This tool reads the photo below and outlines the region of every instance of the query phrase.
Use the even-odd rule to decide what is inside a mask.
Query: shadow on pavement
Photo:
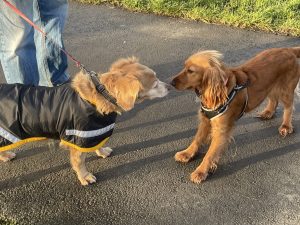
[[[256,164],[256,163],[269,160],[270,159],[284,155],[292,152],[299,151],[300,147],[300,142],[296,142],[298,143],[291,144],[287,146],[282,147],[265,152],[264,152],[244,158],[237,161],[231,162],[227,164],[225,169],[225,165],[220,167],[224,167],[223,168],[222,170],[217,170],[217,172],[211,177],[208,179],[218,179],[233,174],[238,171],[250,165]]]
[[[263,152],[228,164],[229,170],[218,170],[215,177],[220,177],[229,175],[251,164],[253,164],[286,154],[298,150],[300,147],[300,142],[283,147],[281,147],[267,152]],[[99,184],[103,181],[126,175],[143,167],[147,164],[173,157],[175,151],[172,151],[152,156],[118,166],[96,173],[96,175],[102,177],[98,180]],[[21,186],[28,183],[36,181],[49,174],[58,172],[69,168],[71,170],[69,163],[64,163],[64,164],[57,166],[16,177],[0,181],[0,191]],[[115,155],[121,155],[135,150],[157,146],[169,142],[185,138],[189,138],[193,136],[196,130],[189,130],[169,135],[151,140],[126,145],[115,148]],[[278,135],[277,131],[277,127],[270,127],[257,131],[249,132],[244,134],[236,135],[236,143],[242,143],[243,145]],[[98,157],[91,157],[86,161],[93,161],[98,159]],[[295,123],[299,123],[299,121],[294,121]]]

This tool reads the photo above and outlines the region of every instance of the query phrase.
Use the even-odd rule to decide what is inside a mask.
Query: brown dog
[[[175,160],[183,163],[187,163],[195,156],[199,149],[200,145],[211,139],[211,144],[202,162],[191,175],[191,181],[195,183],[199,183],[205,180],[209,172],[213,172],[216,170],[221,154],[228,144],[231,136],[231,132],[235,122],[244,112],[249,112],[261,104],[266,97],[268,97],[268,106],[258,115],[263,119],[271,119],[279,102],[282,102],[284,108],[283,121],[279,129],[280,135],[284,137],[293,132],[292,119],[294,92],[300,77],[300,67],[296,60],[300,57],[300,47],[294,48],[282,48],[265,50],[245,63],[237,67],[226,67],[220,59],[222,55],[216,51],[205,51],[199,52],[191,56],[186,60],[184,68],[179,74],[174,77],[171,83],[177,90],[185,90],[187,89],[195,91],[198,95],[202,104],[202,109],[199,113],[200,122],[195,138],[189,147],[185,150],[176,153]]]
[[[43,87],[33,87],[17,84],[10,85],[6,84],[0,84],[0,96],[2,96],[0,104],[0,161],[8,161],[15,157],[15,154],[7,151],[24,143],[40,140],[47,138],[60,139],[63,146],[67,147],[70,151],[70,159],[72,167],[75,171],[79,180],[83,186],[96,182],[95,176],[87,170],[85,163],[86,152],[95,151],[99,156],[104,157],[109,156],[112,150],[108,147],[103,148],[103,146],[111,134],[115,123],[116,113],[130,110],[134,107],[135,103],[141,102],[146,99],[152,99],[166,96],[168,93],[169,85],[161,81],[156,77],[156,73],[148,67],[139,63],[137,59],[133,57],[132,58],[120,59],[113,64],[108,72],[97,76],[98,78],[105,87],[108,92],[116,101],[116,105],[104,98],[102,94],[98,93],[90,76],[79,72],[72,81],[72,85],[68,84],[53,88]]]

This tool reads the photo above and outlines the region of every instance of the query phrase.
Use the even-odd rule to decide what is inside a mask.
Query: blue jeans
[[[7,83],[20,83],[44,86],[55,86],[66,82],[70,79],[67,70],[67,57],[52,43],[50,39],[54,40],[60,47],[64,47],[62,38],[62,34],[67,16],[68,4],[67,0],[9,0],[10,3],[14,5],[45,32],[49,38],[45,39],[43,35],[33,28],[2,1],[0,0],[0,58],[3,70]]]

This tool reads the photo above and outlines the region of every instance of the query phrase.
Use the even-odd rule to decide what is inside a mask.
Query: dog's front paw
[[[206,180],[206,179],[208,175],[208,173],[203,172],[195,170],[190,176],[190,180],[194,183],[198,184],[205,180]]]
[[[192,155],[186,151],[185,150],[183,151],[177,152],[174,157],[176,161],[184,163],[186,163],[190,161],[192,159],[193,155]]]
[[[289,134],[293,133],[293,126],[291,125],[286,125],[282,124],[279,128],[278,131],[279,129],[279,134],[283,137],[285,137]]]
[[[15,158],[16,156],[16,154],[12,152],[3,152],[1,153],[0,154],[0,161],[6,162],[11,160]]]
[[[98,149],[95,151],[98,156],[104,158],[105,158],[111,155],[111,154],[113,150],[109,147],[104,147],[106,148],[102,148]]]
[[[92,173],[88,173],[83,177],[79,177],[79,179],[81,183],[81,185],[86,186],[88,185],[96,182],[96,178]]]

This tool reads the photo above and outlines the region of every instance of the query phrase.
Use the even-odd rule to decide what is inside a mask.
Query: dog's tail
[[[300,47],[292,47],[294,48],[290,48],[293,53],[298,57],[296,58],[300,58]]]

